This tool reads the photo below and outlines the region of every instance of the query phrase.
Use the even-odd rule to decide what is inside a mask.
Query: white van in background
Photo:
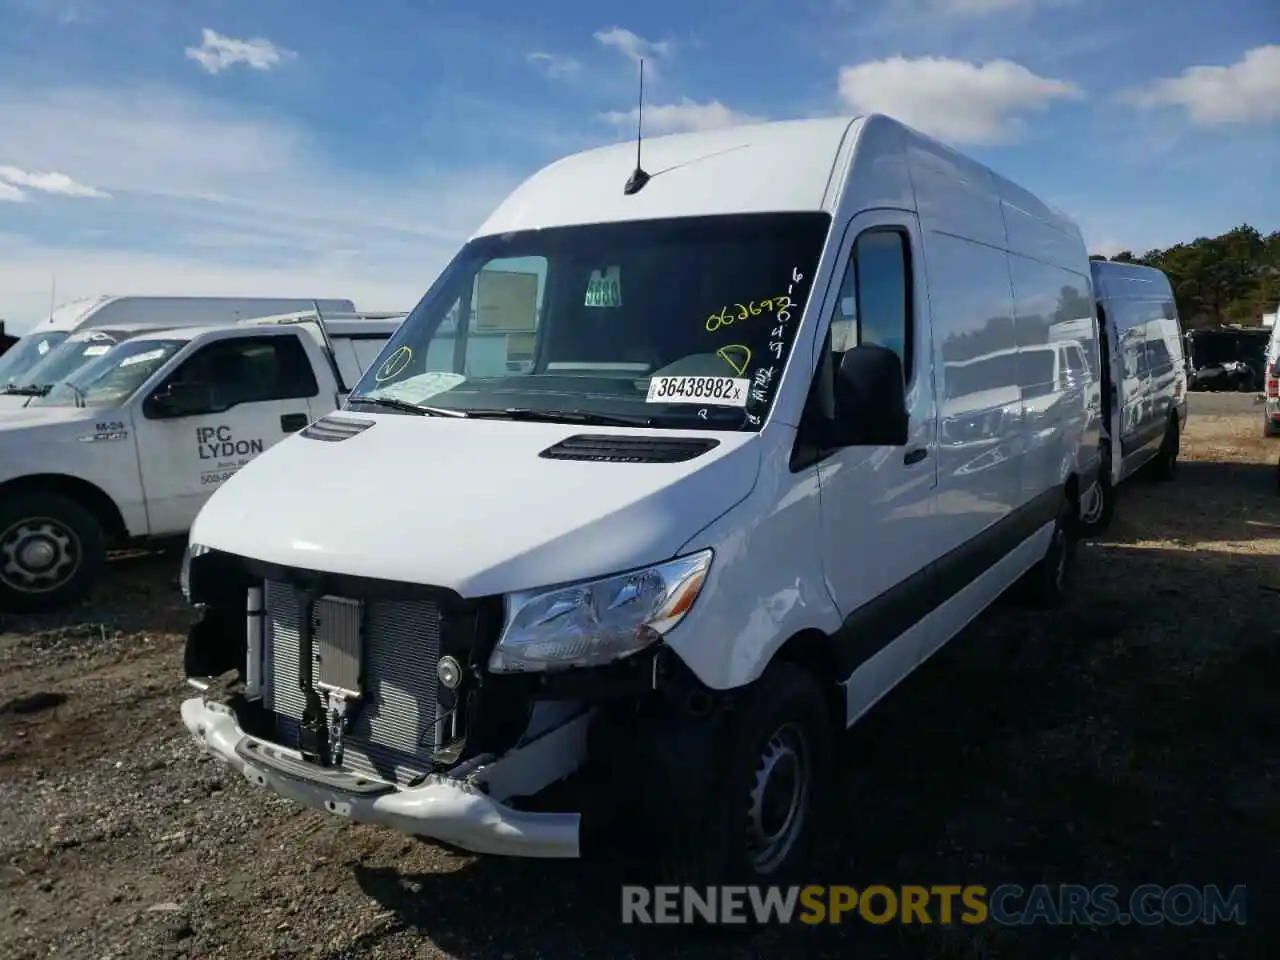
[[[315,311],[222,325],[147,331],[126,339],[73,372],[27,406],[0,416],[0,610],[25,611],[54,609],[82,597],[91,589],[106,549],[184,533],[208,496],[253,457],[337,406],[398,325],[403,315],[332,315],[317,323]]]
[[[1275,313],[1263,316],[1264,325],[1269,326],[1271,331],[1266,353],[1264,376],[1264,435],[1269,437],[1280,436],[1280,325],[1277,321],[1279,315]]]
[[[208,297],[148,296],[101,296],[70,301],[55,309],[49,317],[33,326],[14,346],[0,357],[0,388],[24,382],[24,376],[72,332],[84,328],[117,325],[138,325],[159,328],[230,323],[241,319],[306,310],[319,310],[325,313],[355,313],[354,302],[343,299]]]
[[[1147,463],[1156,477],[1170,480],[1176,472],[1181,433],[1187,418],[1188,375],[1183,336],[1172,289],[1167,276],[1157,268],[1117,262],[1091,261],[1091,267],[1101,338],[1101,353],[1105,370],[1103,407],[1105,426],[1104,466],[1097,485],[1082,498],[1082,533],[1096,536],[1108,526],[1113,515],[1118,487]]]
[[[1081,491],[1093,484],[1100,457],[1100,393],[1056,364],[1057,325],[1093,317],[1088,254],[1074,222],[976,162],[888,118],[874,116],[765,124],[646,139],[638,173],[634,145],[619,144],[559,160],[517,187],[445,269],[338,411],[282,442],[223,485],[195,519],[181,581],[204,616],[190,631],[184,669],[201,694],[182,704],[183,721],[198,741],[253,782],[316,808],[483,852],[556,858],[601,853],[610,823],[666,857],[676,876],[769,882],[794,872],[822,833],[834,760],[833,739],[1017,581],[1047,604],[1067,595]],[[598,772],[599,798],[535,812],[527,799],[578,770]],[[954,424],[997,405],[1003,414],[978,451]],[[507,336],[508,361],[473,363],[471,331]],[[1010,359],[951,383],[955,366],[1002,351]],[[1086,370],[1100,370],[1096,333],[1075,324]],[[211,679],[233,671],[225,700]],[[359,508],[334,509],[359,490]]]

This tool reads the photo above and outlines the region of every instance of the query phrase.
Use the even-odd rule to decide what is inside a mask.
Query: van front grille
[[[401,784],[430,770],[440,734],[437,728],[437,664],[440,654],[440,612],[437,604],[428,600],[372,600],[362,603],[363,647],[361,663],[326,664],[325,676],[332,678],[334,669],[340,669],[341,686],[359,686],[362,693],[345,739],[343,766],[366,776]],[[277,716],[277,734],[282,745],[297,749],[305,701],[300,685],[299,655],[302,602],[296,589],[289,584],[266,581],[264,593],[264,706]],[[321,600],[316,605],[321,618],[342,608],[342,617],[351,617],[350,604]],[[323,680],[319,655],[320,642],[313,642],[312,681]],[[325,625],[317,624],[316,641]],[[318,685],[322,700],[327,695]]]

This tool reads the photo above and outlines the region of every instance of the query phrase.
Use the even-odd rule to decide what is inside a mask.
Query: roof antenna
[[[650,180],[650,175],[641,167],[642,124],[643,118],[644,86],[644,61],[641,57],[639,61],[639,96],[637,130],[637,150],[636,167],[625,184],[624,189],[624,195],[633,195],[641,190]]]

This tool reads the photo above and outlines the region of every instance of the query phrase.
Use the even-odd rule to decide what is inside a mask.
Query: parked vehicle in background
[[[1265,363],[1264,398],[1264,431],[1267,436],[1280,436],[1280,325],[1275,322],[1275,315],[1272,315],[1272,323],[1269,329],[1269,339],[1266,352]]]
[[[884,116],[770,123],[645,140],[640,172],[632,144],[594,149],[547,166],[514,191],[445,269],[338,411],[278,445],[220,487],[192,528],[182,581],[204,616],[190,632],[184,665],[200,695],[183,703],[182,718],[196,739],[251,780],[304,804],[481,852],[563,858],[603,852],[610,821],[664,856],[674,877],[766,881],[793,874],[823,833],[834,763],[833,739],[1015,582],[1046,604],[1067,594],[1079,505],[1100,464],[1100,371],[1087,252],[1076,224],[990,169]],[[595,771],[602,795],[538,813],[525,801],[578,770]],[[508,361],[472,364],[473,328],[508,336]],[[211,678],[234,671],[229,701],[213,696]],[[1056,329],[1068,323],[1076,349],[1059,351]],[[334,509],[360,489],[358,507]]]
[[[0,416],[9,411],[21,409],[29,404],[32,398],[46,394],[54,385],[80,368],[107,353],[117,344],[133,337],[157,329],[149,325],[133,325],[90,328],[73,332],[46,353],[42,359],[0,391]]]
[[[76,329],[124,325],[139,325],[160,328],[228,323],[243,319],[302,310],[318,309],[325,313],[351,313],[355,311],[354,302],[342,299],[209,297],[138,296],[102,296],[71,301],[60,306],[23,336],[15,346],[0,358],[0,389],[23,381],[24,375]]]
[[[1103,531],[1113,517],[1118,487],[1146,464],[1161,478],[1171,479],[1176,470],[1181,434],[1187,419],[1188,372],[1182,347],[1183,337],[1172,288],[1166,275],[1156,268],[1119,262],[1091,261],[1091,268],[1101,340],[1103,379],[1104,456],[1097,486],[1082,498],[1082,530],[1089,536]]]
[[[1230,326],[1187,331],[1185,335],[1190,376],[1189,388],[1196,391],[1262,392],[1264,385],[1265,355],[1270,331],[1259,327],[1246,327]]]
[[[314,312],[264,320],[150,331],[127,339],[77,369],[23,409],[0,416],[0,609],[15,611],[50,610],[84,596],[91,588],[106,549],[183,534],[208,496],[256,455],[336,407],[404,315],[331,317],[319,323]]]

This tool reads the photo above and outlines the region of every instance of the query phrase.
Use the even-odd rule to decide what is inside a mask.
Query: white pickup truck
[[[154,330],[122,341],[19,409],[0,416],[0,611],[42,611],[67,604],[89,593],[107,549],[184,533],[209,495],[251,459],[286,436],[336,408],[397,327],[404,314],[349,314],[321,319],[313,311],[212,326]]]
[[[133,325],[162,329],[190,326],[219,325],[258,317],[277,316],[300,311],[319,311],[324,315],[354,313],[356,308],[350,299],[153,296],[99,296],[70,301],[58,307],[24,334],[0,359],[0,387],[20,383],[29,371],[75,331],[108,326]]]

